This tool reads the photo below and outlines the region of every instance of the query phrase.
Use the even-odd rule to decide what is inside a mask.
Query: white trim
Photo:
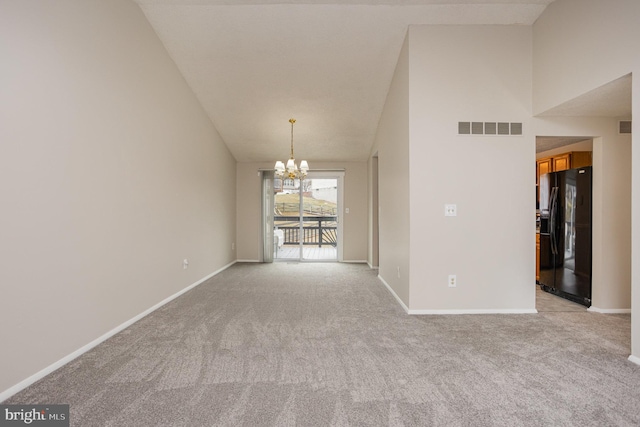
[[[239,263],[241,262],[244,263],[258,263],[262,262],[259,260],[243,259],[239,259],[235,261]]]
[[[407,314],[414,315],[448,315],[471,314],[536,314],[539,312],[535,309],[428,309],[426,310],[409,310]]]
[[[337,186],[337,211],[338,217],[337,230],[338,234],[337,245],[337,262],[344,262],[344,223],[345,208],[344,203],[344,187],[345,171],[333,173],[335,177]],[[321,173],[320,176],[325,175]]]
[[[410,310],[385,280],[378,274],[378,279],[382,282],[403,308],[408,315],[436,315],[469,314],[536,314],[539,312],[535,309],[465,309],[443,310]]]
[[[346,263],[363,264],[368,264],[366,260],[344,260],[340,262]]]
[[[587,311],[604,314],[631,314],[631,309],[603,309],[592,306],[588,308],[587,307]]]
[[[628,358],[628,360],[635,364],[640,365],[640,357],[634,356],[635,355],[630,355]]]
[[[379,275],[378,274],[378,279],[382,282],[389,291],[395,298],[399,303],[401,305],[405,312],[409,313],[409,309],[405,304],[398,296],[388,283]]]
[[[366,261],[366,262],[370,269],[379,270],[379,266],[373,266],[370,262]]]
[[[161,301],[150,308],[139,314],[71,353],[4,391],[0,393],[0,403],[63,366],[125,329],[154,311],[209,279],[230,267],[238,261],[233,261],[203,278]]]

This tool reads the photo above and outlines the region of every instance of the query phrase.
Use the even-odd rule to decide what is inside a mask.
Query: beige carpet
[[[366,426],[640,426],[640,367],[627,361],[630,350],[630,315],[602,315],[585,311],[551,311],[527,315],[407,316],[369,268],[363,265],[278,263],[269,265],[237,264],[3,403],[69,403],[73,426]]]

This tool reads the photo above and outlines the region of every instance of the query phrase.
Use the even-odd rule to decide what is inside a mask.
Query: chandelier
[[[306,160],[302,160],[299,167],[295,164],[293,142],[293,126],[296,120],[292,118],[288,121],[291,123],[291,149],[290,158],[287,162],[286,167],[282,161],[277,161],[275,165],[275,174],[279,179],[285,177],[291,179],[298,179],[303,180],[307,175],[309,168],[308,164]]]

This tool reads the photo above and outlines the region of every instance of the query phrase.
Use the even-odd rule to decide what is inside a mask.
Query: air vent
[[[509,136],[507,135],[520,136],[523,134],[523,123],[498,122],[458,122],[458,135],[498,135]]]
[[[484,134],[484,129],[483,122],[472,122],[472,134],[476,135],[480,135]]]
[[[510,128],[509,123],[501,122],[499,122],[498,125],[498,135],[509,135],[509,130]]]
[[[620,121],[619,124],[619,133],[622,134],[631,134],[632,132],[632,121]]]
[[[458,125],[458,134],[464,135],[468,135],[471,134],[471,123],[469,122],[459,122]]]

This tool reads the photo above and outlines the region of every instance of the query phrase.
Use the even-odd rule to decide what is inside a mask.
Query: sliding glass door
[[[272,236],[265,236],[265,243],[271,238],[273,242],[273,260],[280,261],[336,261],[340,259],[341,247],[341,226],[340,203],[342,180],[342,176],[328,173],[311,172],[305,180],[275,179],[273,190],[273,227]]]
[[[299,260],[301,257],[301,227],[302,221],[300,213],[301,211],[301,204],[300,181],[288,179],[282,180],[276,178],[275,183],[274,212],[273,210],[274,220],[273,234],[275,243],[274,248],[274,260]]]

